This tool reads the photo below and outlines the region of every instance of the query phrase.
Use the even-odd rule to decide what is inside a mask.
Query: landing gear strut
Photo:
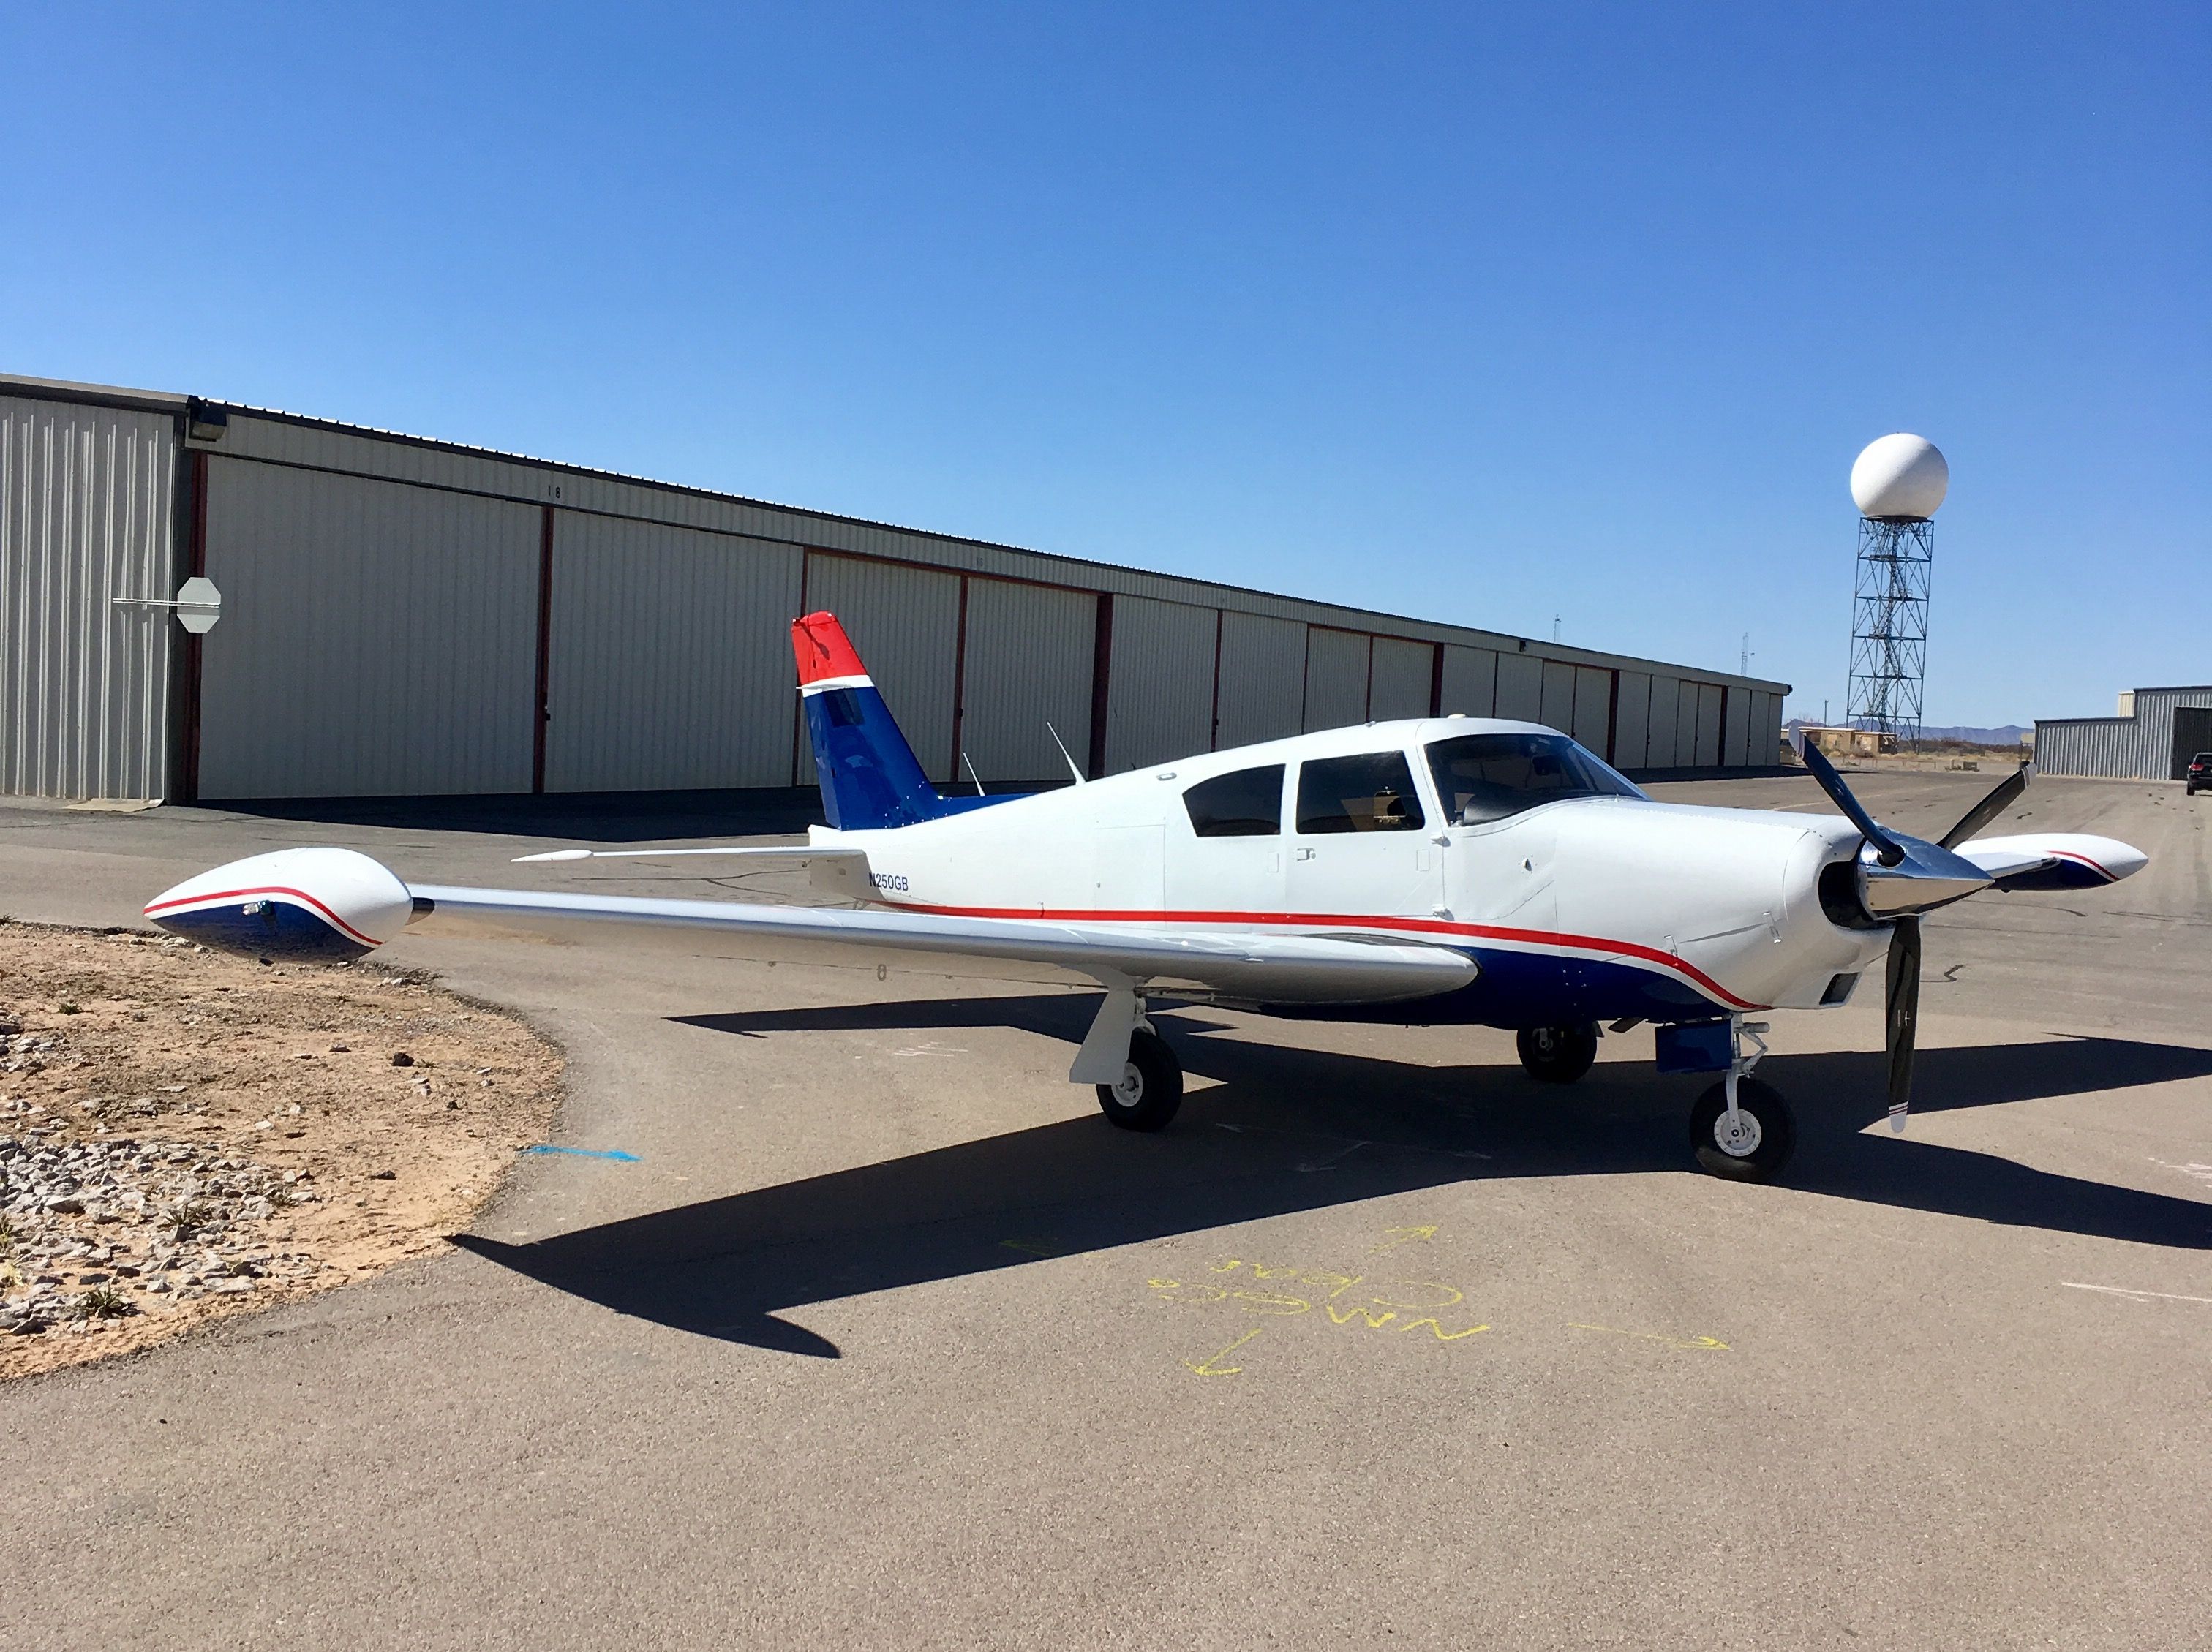
[[[1543,1082],[1564,1084],[1574,1082],[1585,1074],[1595,1060],[1599,1034],[1595,1023],[1577,1025],[1523,1029],[1516,1034],[1516,1046],[1522,1064],[1531,1077]]]
[[[1691,1145],[1700,1167],[1718,1176],[1744,1181],[1765,1181],[1779,1173],[1795,1145],[1794,1116],[1780,1092],[1749,1076],[1768,1049],[1763,1037],[1768,1023],[1745,1022],[1740,1016],[1729,1017],[1734,1055],[1724,1080],[1708,1088],[1693,1108],[1690,1121]]]

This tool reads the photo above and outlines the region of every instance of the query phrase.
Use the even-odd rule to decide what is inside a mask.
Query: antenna
[[[1747,677],[1749,662],[1753,654],[1748,647],[1748,632],[1742,635],[1739,675]]]
[[[1556,643],[1561,641],[1561,616],[1555,614],[1553,641]]]
[[[1085,784],[1085,777],[1077,765],[1051,723],[1048,720],[1045,726],[1059,749],[1071,772],[1076,785]]]
[[[967,769],[969,775],[975,788],[976,794],[980,796],[986,795],[984,787],[968,753],[963,750],[961,755],[962,762]]]

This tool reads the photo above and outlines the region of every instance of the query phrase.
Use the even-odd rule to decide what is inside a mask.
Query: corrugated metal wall
[[[1079,765],[1089,750],[1097,598],[1092,593],[971,577],[967,612],[961,744],[978,774],[988,781],[1037,782],[1066,780],[1069,771],[1046,726],[1049,723]]]
[[[1502,719],[1541,721],[1544,703],[1544,662],[1538,655],[1500,651],[1498,659],[1495,715]]]
[[[1308,628],[1303,726],[1308,732],[1357,725],[1365,721],[1372,640],[1368,635],[1322,627]]]
[[[1665,768],[1677,766],[1679,719],[1680,685],[1679,678],[1655,673],[1652,677],[1646,726],[1645,768]]]
[[[173,519],[176,488],[175,420],[168,416],[0,397],[0,792],[54,798],[161,798],[167,790],[169,658],[179,629],[168,610],[114,604],[115,596],[171,598],[178,583]]]
[[[775,787],[787,784],[793,762],[792,681],[788,623],[799,610],[801,554],[795,548],[737,537],[555,510],[544,783],[550,792]]]
[[[810,611],[829,610],[837,616],[922,766],[933,780],[944,782],[953,779],[952,740],[961,580],[951,573],[814,552],[808,556],[805,603]],[[815,777],[811,751],[801,738],[794,763],[799,784],[812,784]],[[788,695],[778,695],[785,719],[794,717]],[[790,682],[787,641],[786,684]]]
[[[1222,615],[1216,749],[1230,748],[1291,736],[1301,732],[1307,626],[1298,622],[1231,612]]]
[[[210,799],[528,792],[532,788],[536,686],[536,621],[541,512],[533,507],[350,477],[210,458],[207,514],[207,571],[223,594],[222,619],[204,638],[199,793]]]
[[[1615,731],[1613,765],[1623,769],[1647,767],[1647,740],[1652,683],[1649,673],[1623,670],[1620,674],[1619,706]]]
[[[1373,642],[1370,682],[1366,720],[1379,721],[1388,720],[1425,717],[1430,714],[1432,679],[1436,667],[1435,645],[1379,636]]]
[[[1212,661],[1218,621],[1213,609],[1132,597],[1116,597],[1113,606],[1106,767],[1111,774],[1208,750],[1213,714]]]
[[[1589,666],[1577,666],[1576,671],[1573,721],[1567,730],[1582,744],[1601,757],[1607,754],[1612,706],[1613,677],[1610,671]]]
[[[2034,757],[2039,772],[2054,775],[2144,779],[2176,779],[2191,753],[2176,751],[2174,738],[2176,709],[2212,708],[2212,686],[2136,689],[2132,695],[2134,715],[2112,718],[2037,720]]]
[[[1446,714],[1459,713],[1474,716],[1493,715],[1499,655],[1493,650],[1447,645],[1444,649],[1442,711]]]

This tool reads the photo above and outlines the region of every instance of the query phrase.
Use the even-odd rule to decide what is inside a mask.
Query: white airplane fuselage
[[[1887,944],[1887,928],[1833,922],[1820,899],[1823,869],[1855,861],[1862,839],[1847,822],[1826,816],[1659,803],[1638,797],[1580,797],[1546,802],[1481,824],[1454,825],[1424,754],[1431,743],[1479,732],[1559,736],[1533,723],[1458,717],[1372,723],[1224,750],[888,829],[811,829],[814,846],[864,850],[866,868],[833,862],[830,886],[884,908],[948,914],[1421,940],[1470,952],[1481,967],[1476,981],[1431,999],[1347,1010],[1358,1017],[1534,1026],[1629,1017],[1677,1022],[1755,1009],[1839,1005]],[[1301,766],[1316,759],[1402,752],[1419,805],[1389,829],[1301,831],[1297,806]],[[1183,795],[1200,781],[1279,764],[1284,770],[1279,830],[1273,835],[1200,836]]]

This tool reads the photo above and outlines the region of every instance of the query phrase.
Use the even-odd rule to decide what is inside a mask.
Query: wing
[[[423,885],[410,891],[433,908],[419,920],[426,932],[447,927],[521,932],[580,939],[614,927],[681,937],[692,945],[729,956],[804,959],[856,947],[1038,966],[1049,979],[1120,980],[1257,1001],[1321,1003],[1385,1002],[1446,992],[1473,981],[1479,971],[1471,957],[1446,947],[1287,932],[1200,931],[1149,926],[961,917],[877,908],[856,910]]]
[[[1090,980],[1123,988],[1139,984],[1255,1001],[1316,1003],[1386,1002],[1447,992],[1476,977],[1473,958],[1447,947],[1342,936],[945,915],[879,908],[846,909],[431,885],[408,886],[374,859],[350,850],[326,847],[280,851],[228,864],[179,884],[148,904],[145,915],[163,928],[210,946],[270,957],[356,957],[410,930],[532,935],[602,943],[620,937],[672,941],[686,951],[767,959],[855,961],[855,948],[922,958],[987,960],[1018,980]],[[824,859],[847,868],[849,857]]]
[[[1957,846],[1954,852],[1990,875],[1998,889],[2006,890],[2072,890],[2104,886],[2130,876],[2147,864],[2147,855],[2124,842],[2094,835],[2045,833],[1977,840]]]

